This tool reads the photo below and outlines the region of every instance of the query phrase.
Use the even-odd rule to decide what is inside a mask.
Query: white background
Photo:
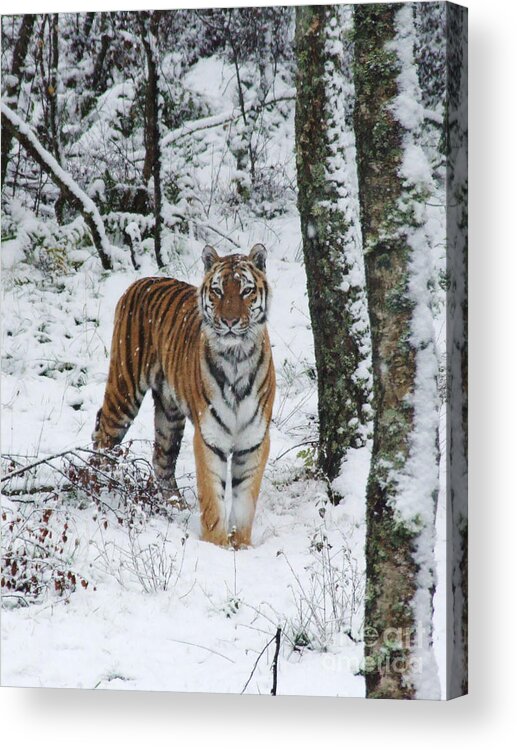
[[[77,748],[181,746],[191,748],[206,743],[212,747],[325,748],[335,743],[345,747],[406,748],[513,747],[515,740],[515,651],[516,596],[515,569],[517,493],[515,479],[517,460],[514,426],[515,419],[517,268],[515,164],[517,43],[515,36],[515,0],[467,0],[470,11],[470,496],[470,696],[448,703],[403,703],[359,700],[112,692],[10,689],[0,689],[0,738],[5,748]],[[122,9],[140,9],[152,3],[142,1],[56,0],[5,0],[1,5],[4,13]],[[169,8],[175,4],[153,0],[152,7]],[[200,1],[182,3],[182,7],[211,5]]]

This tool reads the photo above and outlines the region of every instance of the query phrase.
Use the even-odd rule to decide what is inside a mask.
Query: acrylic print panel
[[[441,699],[466,693],[466,272],[466,11],[458,5],[419,3],[2,16],[2,272],[3,294],[2,421],[2,685],[20,686]]]

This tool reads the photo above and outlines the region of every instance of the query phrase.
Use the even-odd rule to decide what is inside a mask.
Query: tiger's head
[[[269,289],[265,275],[266,248],[261,244],[255,244],[248,255],[237,254],[220,257],[214,248],[208,245],[204,249],[202,255],[206,275],[200,288],[200,304],[204,322],[209,331],[215,335],[219,341],[225,345],[235,345],[249,337],[254,337],[265,324],[268,310]]]

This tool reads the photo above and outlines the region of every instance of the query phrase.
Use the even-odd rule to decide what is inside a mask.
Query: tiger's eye
[[[219,287],[213,287],[212,286],[211,291],[216,297],[221,298],[222,298],[223,294]]]
[[[241,294],[242,294],[243,297],[247,297],[248,296],[254,291],[254,287],[250,286],[244,289]]]

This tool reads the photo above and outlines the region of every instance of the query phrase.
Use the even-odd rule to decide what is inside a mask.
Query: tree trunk
[[[150,17],[146,11],[138,13],[142,42],[146,56],[148,76],[147,81],[145,113],[146,113],[145,132],[145,155],[143,175],[144,183],[147,184],[151,176],[153,177],[155,226],[154,235],[155,254],[158,268],[162,268],[164,264],[161,247],[162,211],[161,176],[160,108],[159,76],[156,38],[157,24],[156,17],[152,12]]]
[[[1,104],[1,122],[10,136],[15,138],[20,144],[59,188],[72,208],[80,212],[91,233],[94,244],[98,252],[104,269],[111,270],[110,248],[105,233],[103,221],[94,203],[84,191],[74,182],[69,174],[64,171],[53,156],[41,145],[32,131],[18,116],[4,104]]]
[[[32,33],[36,16],[32,14],[27,14],[22,17],[21,24],[17,41],[14,49],[11,70],[11,77],[7,83],[4,97],[4,101],[11,107],[16,108],[18,100],[21,85],[23,70]],[[7,130],[2,127],[1,138],[1,183],[3,188],[6,175],[9,155],[12,142],[12,137]]]
[[[367,590],[365,609],[365,667],[367,696],[378,698],[439,698],[440,692],[432,645],[432,601],[435,582],[434,563],[435,513],[439,479],[438,428],[439,403],[437,382],[438,362],[434,338],[430,288],[433,280],[432,254],[425,226],[426,179],[432,180],[420,139],[423,115],[412,46],[415,40],[412,4],[396,5],[356,5],[354,9],[355,28],[356,134],[360,201],[372,343],[374,394],[374,440],[367,490],[367,539],[366,544]],[[411,167],[416,159],[423,171],[416,180]],[[402,102],[412,102],[411,118]]]
[[[106,57],[112,41],[112,36],[108,32],[101,35],[101,46],[95,62],[94,68],[91,79],[91,87],[94,92],[101,93],[106,89],[106,80],[107,76],[106,65]]]
[[[78,13],[76,29],[76,37],[72,46],[76,62],[80,62],[84,54],[95,20],[96,12],[89,12],[85,14],[79,14]],[[81,28],[80,23],[83,17],[84,16],[84,21]]]
[[[105,91],[107,86],[108,73],[106,60],[108,56],[108,52],[113,40],[113,32],[109,29],[110,13],[100,13],[100,48],[95,58],[95,62],[93,66],[93,70],[88,80],[88,89],[84,94],[81,103],[81,113],[82,117],[86,117],[90,112],[94,105],[96,97]]]
[[[56,13],[51,16],[49,33],[50,51],[49,74],[46,89],[46,93],[48,101],[48,109],[50,140],[53,154],[58,164],[62,166],[62,161],[60,137],[58,118],[58,78],[59,56],[59,14]],[[55,204],[55,211],[57,220],[61,225],[63,222],[63,216],[66,199],[61,190]]]
[[[364,271],[359,227],[354,143],[351,127],[347,127],[346,107],[353,93],[347,89],[343,71],[343,43],[345,39],[347,8],[342,6],[301,6],[296,9],[296,44],[298,68],[295,124],[298,200],[318,381],[319,439],[319,467],[329,484],[329,495],[333,502],[339,502],[344,492],[337,481],[348,450],[365,445],[370,409],[369,337],[367,308],[364,290]]]

